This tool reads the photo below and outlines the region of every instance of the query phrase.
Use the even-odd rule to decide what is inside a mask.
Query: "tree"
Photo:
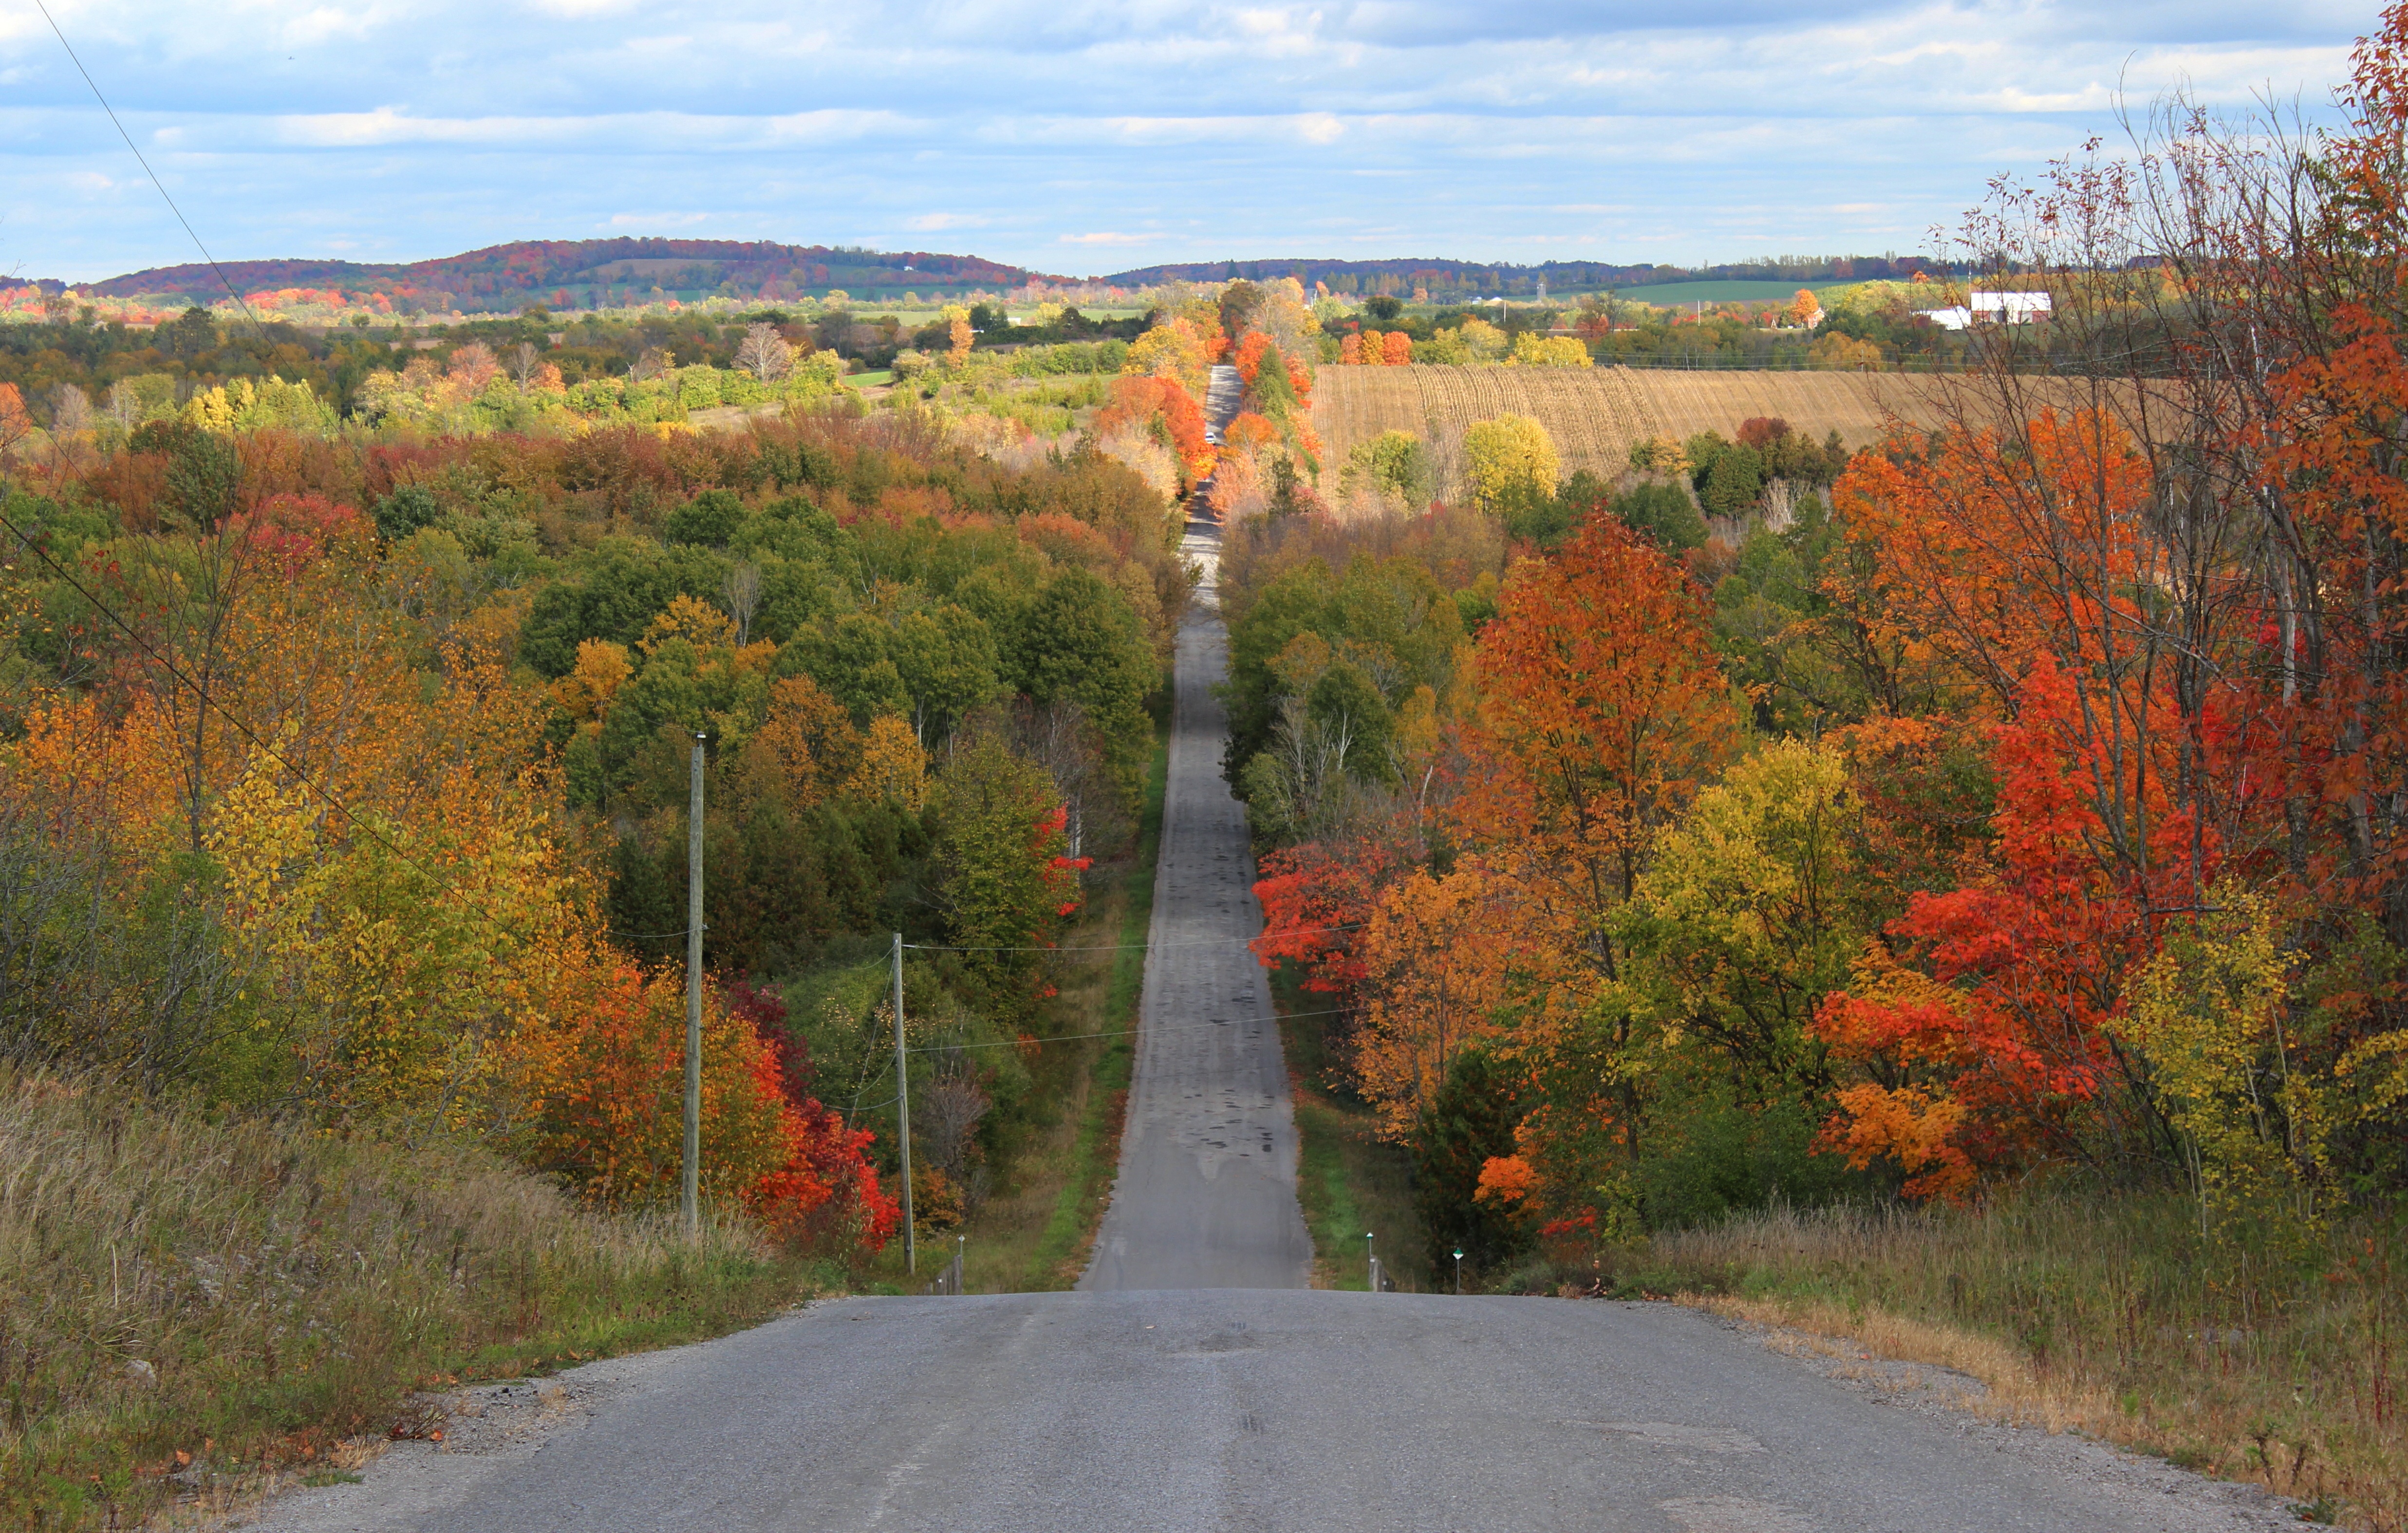
[[[1111,399],[1096,415],[1094,428],[1098,437],[1134,426],[1152,435],[1178,457],[1185,478],[1192,482],[1209,473],[1215,458],[1212,448],[1206,442],[1203,414],[1194,394],[1174,376],[1149,375],[1116,379],[1111,386]]]
[[[1464,446],[1469,487],[1477,503],[1492,512],[1501,511],[1507,505],[1554,495],[1560,466],[1554,444],[1540,423],[1529,417],[1508,413],[1471,424],[1465,433]]]
[[[1727,518],[1741,517],[1759,501],[1763,487],[1763,460],[1756,451],[1744,445],[1729,445],[1713,454],[1698,483],[1698,498],[1707,514]]]
[[[18,386],[13,383],[0,384],[0,454],[6,454],[29,437],[35,428]]]
[[[1636,532],[1643,535],[1668,552],[1680,553],[1704,545],[1709,535],[1701,516],[1685,493],[1678,485],[1651,482],[1637,485],[1612,499],[1606,508],[1610,514]]]
[[[1077,910],[1080,867],[1068,855],[1062,808],[1043,769],[1017,755],[1000,731],[984,727],[957,741],[937,781],[931,802],[948,937],[965,951],[961,959],[985,1006],[1002,1014],[1019,1017],[1036,1001],[1042,949],[1051,945],[1061,921]]]
[[[1458,1251],[1473,1276],[1499,1272],[1530,1243],[1527,1225],[1500,1204],[1478,1198],[1482,1172],[1490,1161],[1515,1154],[1514,1130],[1520,1119],[1520,1093],[1513,1072],[1484,1048],[1470,1047],[1454,1053],[1440,1085],[1413,1130],[1414,1203],[1423,1226],[1430,1272],[1442,1277],[1449,1272]]]
[[[1426,509],[1434,494],[1435,473],[1427,445],[1416,434],[1392,429],[1372,439],[1355,444],[1340,475],[1341,494],[1350,498],[1359,491],[1383,497],[1393,496],[1403,509],[1417,512]]]
[[[1618,912],[1613,924],[1670,1049],[1691,1048],[1721,1056],[1700,1070],[1734,1083],[1742,1106],[1782,1101],[1816,1105],[1829,1082],[1825,1042],[1813,1030],[1814,1014],[1825,995],[1843,983],[1871,925],[1858,867],[1862,807],[1849,783],[1847,763],[1836,748],[1786,739],[1768,746],[1739,763],[1698,797],[1677,826],[1661,838],[1633,901]]]
[[[734,493],[722,489],[708,490],[671,512],[664,522],[663,530],[666,541],[722,548],[731,540],[746,516],[745,507]]]
[[[1074,567],[1056,573],[1021,613],[1001,660],[1004,674],[1039,706],[1060,700],[1074,701],[1103,736],[1108,760],[1124,794],[1133,795],[1152,735],[1143,702],[1158,682],[1158,670],[1151,650],[1125,602],[1119,601],[1097,575]]]
[[[1207,386],[1209,356],[1204,337],[1183,319],[1170,318],[1154,326],[1131,344],[1121,372],[1133,377],[1154,377],[1173,380],[1191,395],[1200,395]]]
[[[793,349],[775,326],[764,322],[750,324],[735,353],[736,365],[749,372],[764,385],[779,382],[792,373],[794,359]]]
[[[1627,961],[1610,917],[1633,894],[1653,841],[1730,755],[1738,729],[1728,689],[1709,653],[1705,600],[1676,566],[1612,520],[1594,519],[1577,530],[1554,561],[1519,565],[1500,593],[1498,617],[1482,630],[1471,666],[1481,702],[1465,741],[1470,760],[1448,816],[1460,843],[1476,848],[1491,888],[1512,891],[1514,914],[1492,938],[1514,953],[1519,1018],[1502,1047],[1553,1088],[1543,1092],[1525,1134],[1558,1209],[1617,1217],[1613,1163],[1637,1163],[1648,1111],[1646,1037],[1629,1002],[1612,997]]]

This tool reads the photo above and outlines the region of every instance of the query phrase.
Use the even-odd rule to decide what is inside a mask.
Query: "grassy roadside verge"
[[[1369,1288],[1368,1245],[1375,1248],[1391,1279],[1401,1289],[1429,1291],[1432,1285],[1412,1196],[1411,1159],[1401,1148],[1376,1140],[1371,1109],[1328,1085],[1333,1065],[1326,1017],[1312,1015],[1327,1003],[1300,989],[1296,976],[1283,967],[1271,976],[1300,1148],[1297,1196],[1314,1247],[1314,1286],[1361,1291]]]
[[[906,1274],[900,1240],[892,1242],[871,1268],[878,1281],[915,1294],[953,1257],[960,1235],[967,1289],[972,1293],[1065,1290],[1076,1282],[1106,1206],[1114,1176],[1134,1051],[1128,1032],[1137,1026],[1167,784],[1168,748],[1158,743],[1149,771],[1135,852],[1125,873],[1093,895],[1082,918],[1063,938],[1065,948],[1118,946],[1110,955],[1064,955],[1055,1014],[1064,1040],[1047,1045],[1038,1060],[1038,1096],[1054,1104],[1054,1117],[1011,1157],[1002,1184],[957,1230],[924,1236],[917,1273]]]
[[[270,1122],[220,1120],[52,1078],[0,1075],[0,1163],[12,1172],[0,1205],[0,1525],[60,1528],[134,1525],[199,1483],[236,1490],[292,1471],[330,1473],[347,1440],[389,1433],[412,1390],[464,1379],[525,1376],[579,1361],[722,1335],[844,1283],[840,1270],[770,1254],[738,1228],[713,1228],[697,1250],[659,1221],[607,1218],[580,1208],[536,1178],[473,1146],[341,1140]]]
[[[2399,1398],[2399,1329],[2408,1311],[2408,1274],[2395,1228],[2333,1229],[2314,1249],[2285,1254],[2200,1243],[2195,1204],[2175,1196],[2018,1194],[1977,1209],[1779,1211],[1668,1235],[1606,1257],[1594,1289],[1631,1297],[1666,1294],[1735,1318],[1860,1342],[1880,1355],[1956,1368],[1989,1386],[1977,1410],[2025,1425],[2092,1436],[2225,1479],[2253,1482],[2300,1502],[2315,1518],[2386,1533],[2408,1531],[2408,1416]]]

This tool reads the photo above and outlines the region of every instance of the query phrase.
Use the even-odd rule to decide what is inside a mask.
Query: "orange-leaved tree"
[[[1178,457],[1188,483],[1210,474],[1215,453],[1206,439],[1202,410],[1196,398],[1176,376],[1147,375],[1117,378],[1112,383],[1111,398],[1097,414],[1094,429],[1099,437],[1120,426],[1133,425],[1154,436]]]
[[[681,1182],[685,1009],[682,981],[667,972],[649,973],[607,952],[586,949],[563,953],[552,991],[512,1040],[509,1082],[524,1106],[523,1138],[532,1159],[608,1206],[638,1208],[669,1202]],[[703,1020],[703,1129],[699,1179],[706,1200],[742,1209],[783,1239],[833,1239],[877,1248],[895,1226],[898,1211],[863,1156],[870,1136],[850,1128],[815,1100],[790,1093],[777,1045],[712,987],[707,991]]]
[[[1711,646],[1707,599],[1677,565],[1612,519],[1590,521],[1550,560],[1517,564],[1499,593],[1498,617],[1482,631],[1469,668],[1480,703],[1466,734],[1464,780],[1448,813],[1454,838],[1470,850],[1451,875],[1512,894],[1493,906],[1506,917],[1478,938],[1502,946],[1512,976],[1503,1054],[1545,1086],[1523,1133],[1525,1154],[1546,1189],[1540,1205],[1559,1218],[1628,1217],[1627,1166],[1639,1153],[1649,1105],[1643,1042],[1627,998],[1617,995],[1624,961],[1610,919],[1631,896],[1653,841],[1730,756],[1738,741],[1738,713]]]

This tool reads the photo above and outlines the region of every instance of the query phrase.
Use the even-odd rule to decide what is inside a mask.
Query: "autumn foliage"
[[[1232,771],[1265,836],[1262,954],[1341,1002],[1352,1087],[1458,1204],[1424,1216],[1575,1247],[1767,1201],[1856,1195],[1968,1203],[2005,1184],[2167,1185],[2193,1198],[2202,1239],[2293,1241],[2408,1185],[2408,842],[2399,808],[2408,788],[2408,488],[2400,150],[2408,104],[2408,6],[2358,50],[2349,131],[2316,142],[2313,167],[2178,113],[2163,155],[2140,168],[2070,162],[1968,236],[2056,277],[2060,333],[2156,358],[2146,377],[2046,382],[2002,334],[1947,397],[1946,419],[1848,456],[1827,502],[1770,419],[1649,453],[1640,471],[1754,455],[1744,540],[1663,556],[1664,495],[1719,494],[1713,477],[1575,500],[1542,451],[1501,422],[1469,444],[1462,493],[1509,523],[1570,526],[1551,553],[1440,583],[1477,634],[1442,666],[1409,663],[1364,601],[1315,614],[1289,564],[1268,579],[1225,567],[1241,747]],[[1410,537],[1395,515],[1358,531],[1263,534],[1341,585]],[[2186,252],[2146,278],[2100,279],[2141,248]],[[1386,339],[1368,330],[1340,343],[1345,363],[1385,363]],[[1458,1175],[1468,1133],[1488,1136],[1481,1174]],[[1464,1111],[1469,1090],[1486,1092],[1509,1132]],[[1428,686],[1405,745],[1406,694]]]

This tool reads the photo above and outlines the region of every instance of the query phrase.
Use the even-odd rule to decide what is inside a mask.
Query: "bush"
[[[1818,1207],[1853,1194],[1876,1192],[1870,1173],[1851,1173],[1841,1156],[1812,1152],[1818,1119],[1799,1103],[1781,1103],[1758,1110],[1706,1100],[1657,1125],[1656,1150],[1643,1162],[1638,1176],[1643,1213],[1649,1226],[1661,1229],[1690,1227],[1769,1206]]]

